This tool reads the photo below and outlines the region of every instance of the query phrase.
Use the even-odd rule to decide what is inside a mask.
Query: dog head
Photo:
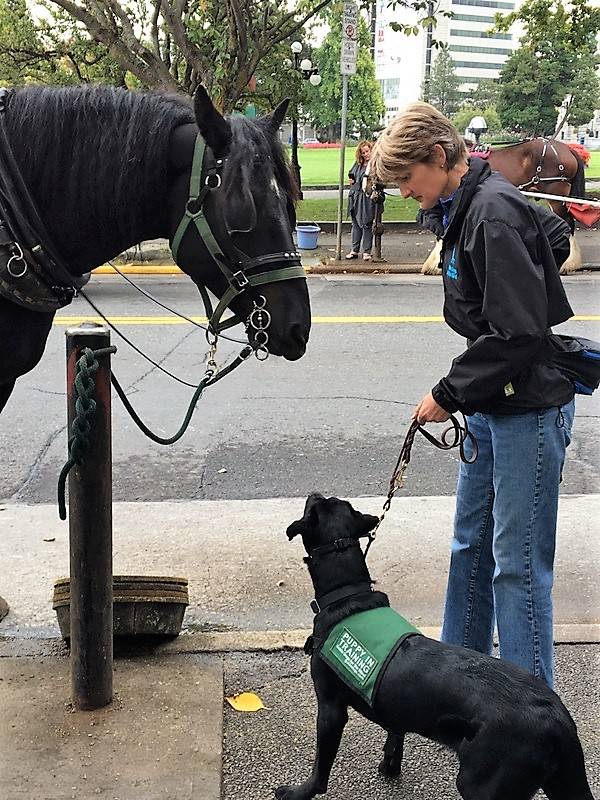
[[[308,498],[305,505],[304,514],[302,518],[292,523],[287,529],[286,534],[290,540],[300,534],[306,551],[310,556],[311,550],[344,538],[353,538],[357,539],[368,535],[375,527],[379,521],[378,517],[360,512],[354,509],[349,502],[335,497],[326,498],[317,493],[313,493]]]

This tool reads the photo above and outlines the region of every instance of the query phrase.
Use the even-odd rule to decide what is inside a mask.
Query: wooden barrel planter
[[[114,575],[113,580],[113,634],[120,637],[143,636],[177,636],[180,632],[186,608],[189,603],[188,580],[180,577],[146,576],[124,576]],[[61,635],[65,639],[70,639],[70,578],[61,578],[54,582],[53,608],[56,612]]]

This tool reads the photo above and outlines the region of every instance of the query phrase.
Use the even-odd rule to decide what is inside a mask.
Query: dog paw
[[[289,785],[282,785],[275,790],[275,796],[277,800],[309,800],[316,795],[314,792],[308,792],[304,785],[295,786]]]
[[[401,774],[401,760],[388,756],[384,756],[378,767],[378,773],[387,778],[394,778]]]

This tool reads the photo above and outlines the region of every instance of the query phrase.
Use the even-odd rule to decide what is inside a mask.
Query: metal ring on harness
[[[14,278],[19,278],[23,277],[26,273],[28,269],[28,265],[24,257],[23,251],[18,242],[15,242],[14,245],[17,249],[17,253],[11,256],[8,261],[6,267],[8,273]],[[21,272],[15,272],[11,267],[12,261],[23,262],[23,268]]]
[[[211,189],[215,189],[220,187],[222,182],[221,175],[218,173],[214,173],[212,174],[208,174],[205,179],[205,186]],[[216,182],[212,184],[211,179],[216,177]]]

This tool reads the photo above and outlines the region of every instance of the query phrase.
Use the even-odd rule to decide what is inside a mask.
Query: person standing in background
[[[373,144],[369,140],[364,140],[359,143],[356,152],[356,160],[349,173],[350,190],[348,200],[348,213],[352,221],[351,234],[351,250],[346,256],[347,260],[357,259],[362,250],[363,260],[368,261],[372,259],[371,251],[373,242],[373,236],[372,227],[375,214],[375,204],[364,190],[365,178]]]

